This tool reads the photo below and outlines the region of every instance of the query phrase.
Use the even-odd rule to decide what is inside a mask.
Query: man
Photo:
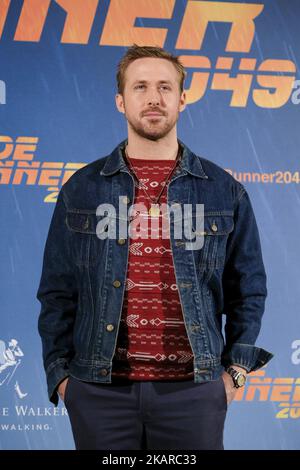
[[[183,87],[185,72],[178,58],[160,48],[133,46],[126,52],[118,67],[116,105],[128,122],[128,137],[108,156],[93,162],[75,173],[60,191],[46,242],[42,275],[37,296],[42,305],[39,323],[50,400],[57,406],[59,394],[68,410],[77,449],[223,449],[223,430],[227,407],[245,381],[248,373],[261,367],[271,359],[272,354],[254,345],[260,329],[266,294],[266,280],[255,217],[245,188],[217,165],[194,154],[177,136],[176,126],[179,115],[185,108],[186,96]],[[175,237],[175,225],[181,220],[193,230]],[[222,332],[222,314],[226,315],[225,342]],[[173,206],[169,213],[159,209],[164,205]],[[198,206],[204,207],[204,215],[196,211]],[[167,237],[162,227],[167,220]]]

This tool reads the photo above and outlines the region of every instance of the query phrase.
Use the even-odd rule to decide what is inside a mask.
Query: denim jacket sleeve
[[[267,363],[273,356],[273,354],[254,345],[261,327],[261,321],[264,311],[265,299],[267,295],[266,276],[262,256],[258,229],[249,197],[244,187],[240,184],[240,191],[237,198],[237,202],[234,215],[235,221],[234,229],[228,240],[224,272],[223,276],[224,310],[226,317],[225,331],[226,343],[222,357],[222,362],[225,367],[235,364],[245,368],[249,372],[257,370]]]
[[[73,348],[72,335],[77,303],[77,288],[74,270],[71,262],[69,234],[66,225],[66,209],[62,189],[59,194],[50,225],[45,247],[42,271],[37,297],[41,304],[41,309],[38,322],[38,329],[42,340],[43,360],[47,378],[49,399],[57,406],[58,402],[58,395],[56,391],[58,384],[69,375],[68,364],[73,354]]]

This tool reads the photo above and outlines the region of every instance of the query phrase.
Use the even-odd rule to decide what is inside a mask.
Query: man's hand
[[[66,377],[59,385],[57,391],[62,401],[64,401],[65,393],[66,386],[69,379],[69,377]]]
[[[238,390],[238,388],[234,387],[234,384],[231,376],[225,370],[222,375],[222,378],[224,382],[227,398],[227,405],[229,405],[233,400]],[[247,376],[247,371],[244,369],[238,366],[232,365],[231,367]]]

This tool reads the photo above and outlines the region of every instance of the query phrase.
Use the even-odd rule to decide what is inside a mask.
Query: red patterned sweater
[[[144,217],[147,227],[144,233],[138,225],[137,230],[141,233],[141,237],[135,239],[129,236],[129,255],[127,277],[124,298],[115,354],[113,360],[112,381],[121,379],[138,381],[153,380],[184,380],[193,378],[193,355],[187,335],[177,287],[169,238],[162,238],[162,215],[158,216],[159,230],[151,230],[150,216],[142,212],[139,217]],[[152,204],[141,188],[142,184],[148,194],[154,199],[159,193],[166,178],[174,164],[174,160],[153,160],[130,158],[130,162],[141,183],[135,189],[135,204],[144,203],[148,210]],[[167,203],[167,186],[159,198],[159,203]],[[152,233],[157,233],[157,238],[149,238]],[[148,239],[144,234],[148,232]]]

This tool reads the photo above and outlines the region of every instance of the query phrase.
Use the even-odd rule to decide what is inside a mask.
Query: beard
[[[153,141],[157,141],[163,138],[171,132],[179,118],[179,109],[176,116],[170,121],[165,113],[162,117],[156,118],[157,117],[150,118],[146,118],[142,117],[141,120],[131,119],[127,114],[125,109],[125,116],[127,120],[128,124],[132,131],[141,137]]]

